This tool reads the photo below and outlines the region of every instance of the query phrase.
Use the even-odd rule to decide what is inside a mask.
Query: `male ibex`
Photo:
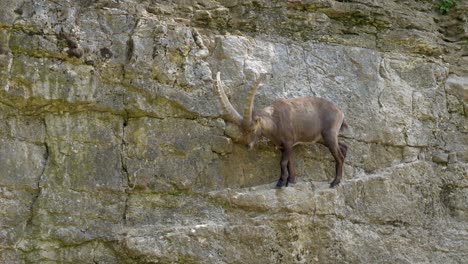
[[[343,171],[343,165],[347,150],[347,145],[338,140],[339,132],[347,129],[347,125],[344,120],[344,114],[339,108],[329,101],[316,97],[306,97],[290,99],[280,99],[275,101],[272,105],[257,111],[252,115],[253,105],[257,89],[264,76],[263,74],[255,81],[246,101],[243,117],[238,113],[229,101],[223,89],[223,83],[220,78],[220,72],[218,72],[216,78],[216,87],[224,109],[226,119],[240,126],[243,133],[242,141],[251,148],[256,141],[262,136],[268,138],[275,144],[280,146],[282,151],[281,166],[281,176],[277,183],[276,187],[288,186],[288,183],[296,183],[293,164],[293,154],[292,149],[294,145],[302,143],[311,143],[318,142],[324,144],[330,151],[336,162],[336,174],[335,179],[331,182],[330,187],[334,187],[340,183]]]

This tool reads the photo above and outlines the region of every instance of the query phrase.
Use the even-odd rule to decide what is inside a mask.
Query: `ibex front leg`
[[[295,183],[295,178],[294,171],[292,163],[292,157],[293,155],[292,146],[288,145],[283,145],[281,149],[282,153],[282,156],[280,164],[281,168],[281,174],[276,186],[280,188],[284,186],[284,185],[288,186],[288,183]]]

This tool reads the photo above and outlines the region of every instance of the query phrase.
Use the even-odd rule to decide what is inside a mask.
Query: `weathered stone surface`
[[[467,31],[468,3],[461,1],[445,16],[435,12],[439,1],[275,1],[236,1],[214,0],[184,1],[69,1],[0,1],[0,183],[0,263],[463,263],[468,257],[468,212]],[[280,97],[319,96],[335,102],[345,113],[350,130],[342,139],[349,147],[343,183],[334,190],[327,187],[335,172],[333,157],[323,145],[295,146],[295,164],[299,182],[295,186],[281,189],[273,188],[279,174],[280,151],[264,139],[251,152],[238,142],[239,130],[221,118],[221,107],[213,86],[213,79],[219,71],[226,86],[226,93],[235,107],[241,111],[251,83],[260,73],[270,73],[258,90],[255,105],[262,108]],[[75,46],[84,52],[82,56],[68,56]]]
[[[0,180],[0,184],[3,186],[7,186],[34,189],[37,188],[37,181],[41,174],[43,173],[47,157],[47,153],[45,147],[17,140],[10,140],[2,138],[0,142],[0,154],[2,157],[0,164],[3,176]]]

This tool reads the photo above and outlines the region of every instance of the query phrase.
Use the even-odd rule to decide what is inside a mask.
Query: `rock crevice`
[[[467,3],[460,1],[445,16],[437,12],[438,1],[272,1],[226,1],[222,0],[170,1],[125,0],[121,1],[0,1],[0,221],[0,263],[322,263],[461,263],[468,258],[467,224],[468,218],[467,131]],[[222,119],[220,103],[212,85],[217,71],[222,74],[228,96],[236,109],[242,109],[251,81],[260,73],[271,73],[259,88],[255,104],[259,109],[282,97],[317,96],[333,101],[343,110],[351,130],[343,139],[349,146],[343,184],[334,190],[327,187],[334,174],[334,161],[323,145],[297,146],[295,150],[298,185],[279,190],[272,187],[279,174],[279,152],[270,142],[262,141],[251,152],[235,141],[237,130]],[[64,33],[74,40],[66,42]]]

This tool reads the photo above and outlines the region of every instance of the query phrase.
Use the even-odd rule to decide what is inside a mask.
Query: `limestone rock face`
[[[166,1],[128,0],[70,1],[0,0],[0,202],[0,263],[464,263],[468,257],[468,50],[468,3],[461,1],[444,16],[438,12],[439,1],[323,1],[240,1],[232,0]],[[334,189],[327,188],[334,175],[334,160],[322,145],[295,146],[295,164],[298,180],[296,186],[279,189],[272,188],[279,175],[280,154],[276,146],[263,139],[251,152],[238,142],[238,129],[222,119],[221,104],[212,84],[218,70],[226,86],[226,92],[235,108],[242,110],[249,87],[260,73],[270,73],[258,90],[255,106],[261,108],[280,98],[319,96],[332,101],[344,111],[350,130],[342,139],[349,147],[343,183]]]

